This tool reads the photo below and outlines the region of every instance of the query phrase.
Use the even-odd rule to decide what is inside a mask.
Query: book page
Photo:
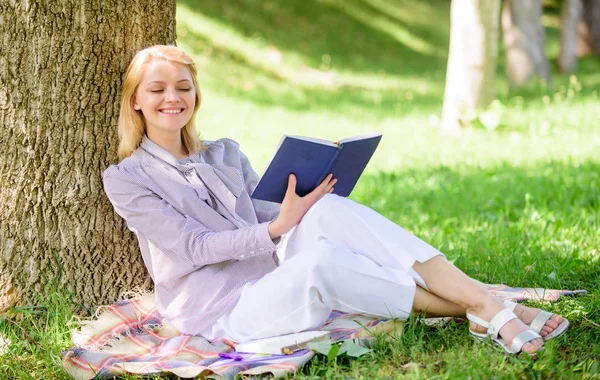
[[[326,145],[337,146],[336,142],[331,141],[317,138],[304,136],[291,135],[287,135],[283,138],[287,137],[316,143]]]
[[[339,144],[341,145],[341,144],[350,142],[355,141],[367,139],[376,137],[382,135],[379,133],[366,133],[368,134],[364,134],[339,140]]]
[[[283,143],[286,139],[287,138],[291,138],[299,140],[307,141],[316,143],[324,145],[339,147],[339,143],[331,141],[322,139],[314,138],[305,136],[291,135],[283,135],[278,144],[275,150],[275,152],[273,156],[269,162],[271,162],[279,149]]]
[[[286,138],[292,138],[300,140],[312,142],[324,145],[333,146],[339,146],[344,143],[372,138],[382,135],[379,133],[369,133],[360,135],[346,138],[337,141],[333,141],[311,137],[306,136],[292,135],[284,135],[280,141],[278,145],[276,150],[278,149]]]

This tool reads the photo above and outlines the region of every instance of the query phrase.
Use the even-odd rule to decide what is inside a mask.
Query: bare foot
[[[514,310],[514,312],[524,324],[530,325],[539,312],[542,311],[541,309],[529,307],[519,304],[518,303]],[[543,338],[553,331],[562,323],[563,319],[560,315],[553,314],[551,318],[547,320],[541,331],[539,333]]]
[[[512,340],[519,334],[529,328],[523,321],[517,318],[509,321],[499,330],[499,334],[506,343],[509,348],[512,343]],[[468,312],[486,321],[490,321],[496,314],[504,308],[502,304],[498,302],[498,304],[490,305],[485,310],[473,311]],[[521,350],[531,355],[533,354],[543,347],[544,343],[542,339],[534,339],[524,344]],[[469,321],[471,330],[478,333],[486,333],[488,329],[472,321]],[[537,313],[534,313],[530,320],[534,318]],[[526,310],[518,311],[523,314]]]

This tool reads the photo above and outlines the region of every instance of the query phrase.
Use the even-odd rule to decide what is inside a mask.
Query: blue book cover
[[[334,193],[345,197],[350,194],[380,142],[382,134],[370,134],[345,139],[335,142],[299,136],[284,136],[270,164],[252,194],[252,198],[280,203],[282,202],[287,188],[289,174],[294,174],[297,180],[296,193],[301,196],[308,194],[320,184],[327,174],[331,173],[338,180],[334,187]]]

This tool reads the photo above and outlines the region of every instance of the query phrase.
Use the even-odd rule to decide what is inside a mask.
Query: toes
[[[554,313],[548,322],[553,322],[551,323],[555,324],[555,328],[562,323],[563,319],[560,315],[555,314]]]
[[[541,333],[544,332],[547,334],[550,333],[556,329],[560,324],[563,320],[563,318],[558,315],[554,314],[552,316],[546,323],[540,332],[540,335],[544,336],[546,336]]]
[[[552,330],[558,327],[559,325],[560,324],[556,322],[551,320],[548,320],[545,325],[544,328],[548,328],[548,329]]]
[[[470,321],[469,323],[470,327],[471,330],[476,332],[479,333],[484,333],[488,330],[485,328],[475,323]]]
[[[543,347],[543,340],[539,339],[536,339],[531,341],[524,344],[521,351],[525,351],[527,354],[531,354],[530,355],[535,353]]]

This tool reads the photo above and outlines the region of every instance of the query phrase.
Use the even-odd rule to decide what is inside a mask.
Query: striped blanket
[[[111,378],[125,373],[146,375],[168,373],[185,378],[201,376],[230,379],[239,374],[248,375],[271,374],[277,378],[294,372],[311,359],[314,353],[305,349],[292,355],[275,355],[241,354],[242,360],[220,358],[219,353],[234,352],[235,342],[225,339],[210,342],[201,337],[181,334],[158,314],[152,293],[147,293],[99,309],[95,319],[81,322],[81,327],[72,333],[74,346],[63,354],[63,365],[67,372],[76,379]],[[331,339],[360,339],[364,341],[372,340],[374,335],[383,332],[401,334],[402,322],[391,320],[377,319],[357,314],[350,314],[334,311],[323,329],[331,331]],[[555,301],[561,296],[578,294],[586,291],[570,291],[535,288],[511,288],[505,285],[487,285],[492,292],[499,297],[516,301],[529,299]]]

